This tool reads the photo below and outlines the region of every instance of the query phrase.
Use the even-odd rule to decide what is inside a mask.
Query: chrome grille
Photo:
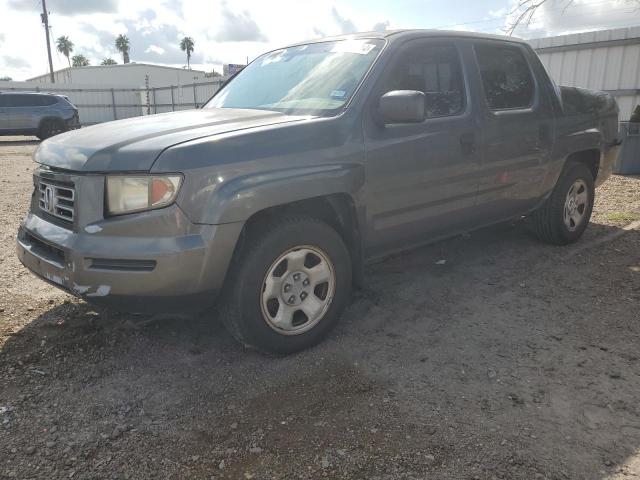
[[[60,185],[40,180],[38,182],[38,199],[40,209],[44,212],[55,217],[71,222],[74,220],[74,214],[75,192],[73,187]]]

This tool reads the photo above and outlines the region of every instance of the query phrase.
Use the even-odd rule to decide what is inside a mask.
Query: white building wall
[[[170,85],[178,85],[198,83],[212,80],[205,77],[205,71],[191,70],[145,64],[131,63],[108,66],[92,66],[67,68],[54,72],[55,83],[64,84],[105,85],[103,84],[145,87],[145,76],[149,75],[149,87],[162,87]],[[49,83],[51,77],[47,74],[27,80],[38,82]]]
[[[546,68],[557,83],[562,85],[609,91],[615,96],[620,107],[620,120],[628,120],[635,106],[640,104],[640,26],[618,29],[575,34],[531,40],[529,42],[537,52]]]

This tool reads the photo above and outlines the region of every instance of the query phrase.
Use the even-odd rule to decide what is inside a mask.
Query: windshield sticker
[[[375,44],[367,43],[367,41],[359,40],[347,40],[345,41],[340,41],[335,44],[331,51],[333,53],[349,53],[362,55],[366,55],[371,52],[372,49],[375,48]]]
[[[262,66],[267,65],[273,63],[279,62],[283,60],[286,50],[281,50],[270,53],[262,62]]]
[[[333,97],[342,98],[346,95],[346,91],[342,90],[335,90],[331,92],[330,96]]]

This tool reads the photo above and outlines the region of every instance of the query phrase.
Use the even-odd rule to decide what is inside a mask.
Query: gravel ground
[[[367,288],[358,292],[336,332],[317,348],[286,358],[271,358],[240,348],[211,317],[159,320],[98,311],[36,279],[20,266],[14,254],[15,231],[26,210],[31,189],[32,153],[38,142],[12,138],[0,140],[0,459],[0,478],[261,479],[620,479],[640,477],[640,323],[640,230],[620,228],[640,219],[640,177],[614,177],[600,189],[592,224],[579,244],[562,248],[538,244],[521,224],[494,227],[400,255],[366,268]]]

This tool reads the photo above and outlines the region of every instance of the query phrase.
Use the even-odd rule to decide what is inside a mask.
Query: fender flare
[[[345,164],[331,164],[315,165],[258,172],[231,179],[209,193],[205,205],[211,206],[203,211],[203,217],[198,223],[216,224],[238,222],[245,222],[256,213],[269,208],[309,199],[338,194],[347,194],[353,197],[357,196],[364,183],[364,166],[358,163],[349,163]]]

